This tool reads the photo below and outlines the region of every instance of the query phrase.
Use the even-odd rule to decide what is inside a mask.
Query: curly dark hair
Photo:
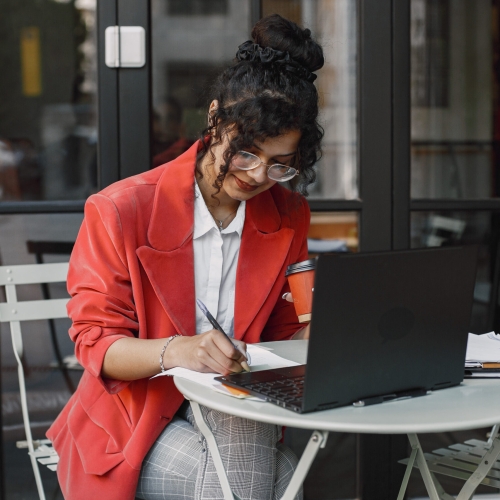
[[[198,161],[210,153],[214,163],[215,156],[211,148],[221,143],[225,134],[232,132],[228,147],[223,155],[224,163],[213,185],[219,192],[234,154],[252,146],[255,141],[263,142],[268,138],[277,137],[295,129],[302,132],[293,166],[299,170],[299,175],[290,181],[290,188],[307,196],[307,186],[315,180],[314,166],[321,156],[321,140],[324,132],[317,120],[318,114],[318,93],[312,82],[316,77],[312,72],[321,68],[324,63],[322,47],[312,39],[310,29],[303,30],[292,22],[276,14],[262,19],[255,24],[251,34],[252,40],[240,45],[234,64],[221,73],[210,90],[209,101],[218,100],[218,107],[211,112],[208,127],[201,133],[202,147],[198,156]],[[212,136],[212,141],[206,141],[206,136]]]

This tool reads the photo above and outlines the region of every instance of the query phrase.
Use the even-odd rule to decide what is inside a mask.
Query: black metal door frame
[[[151,163],[151,38],[150,0],[113,0],[98,3],[98,56],[99,76],[98,80],[99,124],[99,163],[99,188],[103,188],[116,181],[149,170]],[[104,32],[107,26],[142,26],[146,32],[146,65],[141,68],[108,68],[104,61]]]
[[[108,26],[114,26],[118,24],[118,0],[97,1],[97,38],[98,90],[97,94],[98,102],[98,183],[100,189],[120,179],[119,128],[119,100],[118,96],[119,84],[119,73],[117,69],[107,67],[104,60],[105,30]]]
[[[410,111],[410,0],[359,0],[359,112],[359,156],[361,207],[360,251],[391,250],[409,248],[409,242]],[[361,485],[358,485],[363,500],[383,500],[397,497],[405,470],[397,461],[407,456],[408,444],[406,435],[364,435],[359,435],[360,451]]]

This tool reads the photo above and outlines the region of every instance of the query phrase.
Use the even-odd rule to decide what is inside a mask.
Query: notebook
[[[298,413],[317,411],[351,404],[361,405],[415,395],[425,394],[429,391],[455,386],[463,380],[464,366],[476,271],[477,246],[465,246],[385,252],[321,255],[317,258],[310,338],[306,365],[249,373],[234,374],[215,378],[226,385],[247,391],[251,394]]]

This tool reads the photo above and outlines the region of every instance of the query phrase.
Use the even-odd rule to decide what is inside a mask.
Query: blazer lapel
[[[184,335],[194,335],[196,331],[195,316],[194,255],[192,241],[194,222],[194,176],[196,156],[198,148],[198,141],[189,150],[167,165],[158,182],[148,232],[149,246],[139,247],[136,252],[162,306],[178,332]]]
[[[247,206],[238,262],[235,305],[234,332],[235,338],[242,339],[255,317],[261,309],[283,270],[289,250],[295,231],[289,228],[280,228],[281,218],[270,192],[266,191],[247,202]]]

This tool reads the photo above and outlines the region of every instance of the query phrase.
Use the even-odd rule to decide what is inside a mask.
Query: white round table
[[[201,405],[240,417],[268,423],[314,430],[311,438],[283,500],[292,499],[303,480],[317,452],[318,448],[324,446],[328,432],[368,433],[373,434],[407,434],[415,453],[413,459],[417,461],[431,498],[438,500],[443,497],[432,491],[434,481],[426,471],[425,458],[418,442],[417,434],[464,430],[491,426],[500,423],[500,379],[466,379],[461,385],[451,388],[439,390],[422,397],[363,407],[348,406],[335,409],[303,414],[298,414],[269,403],[234,398],[208,389],[194,382],[175,377],[174,380],[177,387],[192,404],[194,412],[196,405]],[[287,341],[262,344],[272,349],[275,354],[305,364],[307,352],[307,341]],[[196,419],[208,442],[207,429],[202,429],[204,422],[200,422]],[[216,446],[214,440],[211,449]],[[228,495],[228,499],[237,498]],[[500,454],[500,440],[498,450]]]

